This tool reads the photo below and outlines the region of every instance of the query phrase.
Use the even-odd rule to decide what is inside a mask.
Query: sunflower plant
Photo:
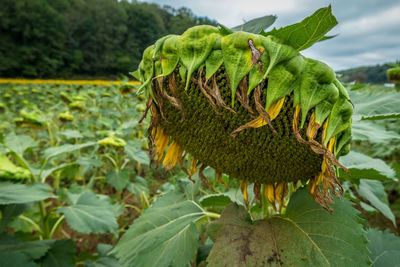
[[[191,264],[214,266],[368,266],[369,258],[362,226],[359,222],[358,213],[343,196],[344,191],[337,174],[349,172],[337,159],[350,151],[353,104],[346,89],[337,79],[334,71],[323,62],[303,56],[300,52],[317,42],[331,38],[326,35],[337,23],[330,6],[319,10],[299,23],[265,32],[277,17],[268,16],[250,21],[231,30],[222,25],[216,27],[206,25],[189,28],[181,35],[169,35],[160,39],[146,49],[138,69],[133,75],[142,82],[137,93],[147,96],[147,108],[142,120],[150,113],[148,133],[149,144],[155,164],[160,163],[169,171],[179,165],[181,172],[175,190],[167,190],[130,228],[113,251],[124,266],[187,266]]]
[[[393,67],[387,70],[387,77],[390,82],[394,83],[396,88],[399,89],[400,89],[400,62],[395,63],[397,64],[393,64]]]

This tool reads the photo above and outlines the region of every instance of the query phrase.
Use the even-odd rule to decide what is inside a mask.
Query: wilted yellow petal
[[[267,184],[265,187],[265,196],[270,203],[274,203],[275,201],[274,189],[274,185],[270,184]]]
[[[283,97],[272,105],[271,106],[268,110],[268,112],[267,112],[269,116],[271,121],[275,119],[279,114],[283,106],[285,98]],[[267,124],[267,122],[263,119],[261,115],[257,117],[257,118],[250,122],[246,124],[247,127],[258,128],[263,126]]]
[[[285,97],[282,98],[273,104],[271,106],[268,110],[268,113],[270,117],[271,121],[275,119],[279,114],[282,108],[284,103]]]
[[[331,152],[333,152],[334,145],[336,137],[335,136],[331,138],[330,138],[328,146],[328,150]]]
[[[274,190],[275,196],[275,198],[278,202],[280,206],[282,202],[282,198],[283,186],[285,185],[281,184],[277,184],[275,188],[275,192]]]
[[[313,112],[310,118],[309,125],[307,128],[307,136],[309,139],[313,139],[314,134],[316,130],[315,116],[315,112]]]
[[[247,181],[243,180],[240,186],[243,196],[244,199],[247,206],[248,206],[248,200],[247,185]]]
[[[294,129],[298,128],[296,126],[297,121],[298,123],[298,118],[300,110],[300,105],[298,104],[295,109],[295,115],[292,123],[293,125],[293,129]]]
[[[327,130],[326,132],[328,126],[328,122],[329,118],[325,121],[323,128],[323,138],[322,143],[324,143],[326,138],[326,134]]]
[[[178,162],[181,158],[183,151],[183,149],[174,141],[169,148],[167,152],[163,161],[163,163],[164,167],[168,170],[172,169]]]
[[[193,158],[191,162],[191,164],[189,172],[190,176],[194,175],[196,173],[197,167],[197,159]]]

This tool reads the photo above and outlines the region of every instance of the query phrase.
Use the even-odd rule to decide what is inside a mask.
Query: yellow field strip
[[[111,86],[111,84],[118,85],[122,83],[121,81],[101,80],[67,80],[45,79],[1,79],[0,77],[0,84],[57,84],[78,85],[98,85]],[[127,82],[127,84],[133,85],[138,84],[140,83],[135,81],[129,81],[131,82]]]

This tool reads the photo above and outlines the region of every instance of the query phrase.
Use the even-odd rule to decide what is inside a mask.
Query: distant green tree
[[[387,69],[391,68],[391,64],[387,63],[386,64],[371,66],[366,66],[348,69],[349,70],[338,71],[338,73],[342,75],[340,79],[345,82],[349,82],[354,81],[362,83],[367,83],[378,84],[390,82],[387,79],[386,73]]]
[[[41,77],[48,76],[57,76],[59,70],[64,67],[63,57],[66,31],[64,18],[45,0],[3,0],[0,10],[0,59],[2,63],[0,67],[0,75],[11,76]]]
[[[181,8],[177,10],[167,6],[163,8],[155,4],[144,3],[135,1],[119,0],[2,0],[0,12],[0,67],[0,76],[7,77],[95,77],[116,76],[121,73],[125,75],[137,68],[145,48],[164,35],[171,33],[180,34],[188,28],[198,24],[216,24],[207,18],[197,18],[188,8]]]

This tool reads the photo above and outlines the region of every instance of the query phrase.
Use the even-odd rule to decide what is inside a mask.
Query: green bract
[[[74,119],[73,115],[69,113],[61,113],[58,115],[58,119],[65,122],[69,121],[73,121]]]
[[[98,144],[102,146],[120,147],[124,147],[126,146],[126,142],[122,139],[114,136],[110,136],[98,141]]]
[[[272,202],[280,202],[287,193],[287,182],[309,181],[310,192],[324,208],[331,199],[329,192],[336,193],[336,189],[342,190],[332,165],[340,166],[335,156],[348,153],[351,136],[351,117],[353,108],[346,90],[336,78],[334,71],[322,62],[302,56],[298,51],[323,38],[325,33],[337,23],[327,7],[319,10],[301,23],[262,34],[229,31],[206,25],[189,28],[181,36],[169,35],[162,38],[144,51],[143,58],[136,73],[142,84],[139,90],[149,96],[148,105],[152,113],[150,140],[155,147],[155,155],[169,169],[182,159],[182,151],[187,151],[193,158],[189,175],[196,170],[197,163],[201,163],[200,172],[208,165],[215,169],[219,178],[223,172],[242,181],[242,192],[250,181],[254,183],[255,193],[263,184],[266,197]],[[303,33],[314,29],[317,36],[305,34],[296,44],[290,37],[304,28]],[[164,158],[164,152],[170,144]]]
[[[0,153],[0,178],[3,179],[27,179],[31,178],[31,174],[29,170],[17,166],[12,163],[5,154]]]
[[[25,122],[30,123],[37,126],[44,126],[46,120],[41,112],[36,110],[34,111],[21,110],[20,113],[21,116]]]

